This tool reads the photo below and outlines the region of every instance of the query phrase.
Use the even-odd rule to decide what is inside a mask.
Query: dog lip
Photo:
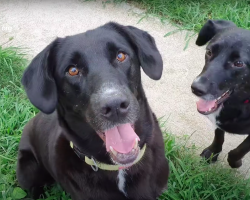
[[[229,98],[233,91],[234,90],[228,90],[221,95],[221,96],[216,99],[217,106],[218,105],[219,105],[224,102]]]
[[[215,99],[216,100],[215,102],[215,106],[206,111],[202,111],[197,108],[197,109],[200,114],[207,115],[211,114],[217,110],[230,96],[233,92],[233,89],[230,89],[228,90],[222,94],[222,95]]]
[[[200,111],[198,108],[197,110],[199,113],[203,115],[207,115],[211,114],[216,111],[219,107],[219,106],[215,107],[214,107],[208,111],[202,112],[204,111]]]
[[[121,153],[119,153],[112,148],[113,147],[109,148],[112,150],[109,153],[111,158],[113,162],[119,165],[129,165],[133,164],[133,163],[137,158],[139,155],[140,151],[140,147],[138,145],[138,139],[136,143],[135,141],[135,144],[132,150],[129,152],[125,154]]]

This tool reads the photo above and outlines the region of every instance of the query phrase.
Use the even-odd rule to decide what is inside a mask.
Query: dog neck
[[[134,165],[136,165],[143,157],[145,153],[147,144],[144,144],[144,145],[140,152],[139,156],[137,158],[133,163],[126,165],[122,165],[110,164],[102,163],[98,161],[93,157],[86,156],[85,154],[81,152],[81,151],[78,147],[73,144],[73,142],[70,142],[70,146],[74,151],[77,156],[83,161],[87,164],[91,166],[91,167],[94,171],[98,171],[99,169],[109,171],[116,171],[130,168],[131,167]]]

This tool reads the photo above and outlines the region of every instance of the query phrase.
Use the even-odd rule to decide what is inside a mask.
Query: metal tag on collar
[[[98,170],[98,166],[94,158],[92,156],[91,159],[93,161],[94,165],[91,165],[91,167],[93,170],[93,171],[97,172]]]

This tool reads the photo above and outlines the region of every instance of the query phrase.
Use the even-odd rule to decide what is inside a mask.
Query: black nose
[[[202,78],[196,78],[193,82],[191,86],[191,89],[194,94],[198,96],[202,96],[207,94],[208,88],[206,83],[203,83],[205,82],[200,79]]]
[[[110,120],[115,120],[118,118],[124,117],[127,115],[129,108],[130,103],[128,99],[124,96],[120,96],[122,97],[114,97],[104,98],[106,99],[102,101],[101,112],[104,117]]]

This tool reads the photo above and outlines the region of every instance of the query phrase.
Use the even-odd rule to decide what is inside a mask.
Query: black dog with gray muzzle
[[[161,77],[163,66],[162,59],[154,40],[148,33],[131,26],[124,26],[114,23],[109,23],[81,34],[56,39],[34,58],[24,73],[22,81],[29,99],[41,112],[31,119],[24,129],[19,148],[17,171],[18,182],[24,188],[30,190],[36,198],[40,193],[40,188],[47,184],[57,182],[70,194],[73,200],[155,200],[167,186],[169,170],[167,159],[165,158],[163,137],[156,118],[148,104],[141,82],[141,68],[151,78],[157,81]]]

